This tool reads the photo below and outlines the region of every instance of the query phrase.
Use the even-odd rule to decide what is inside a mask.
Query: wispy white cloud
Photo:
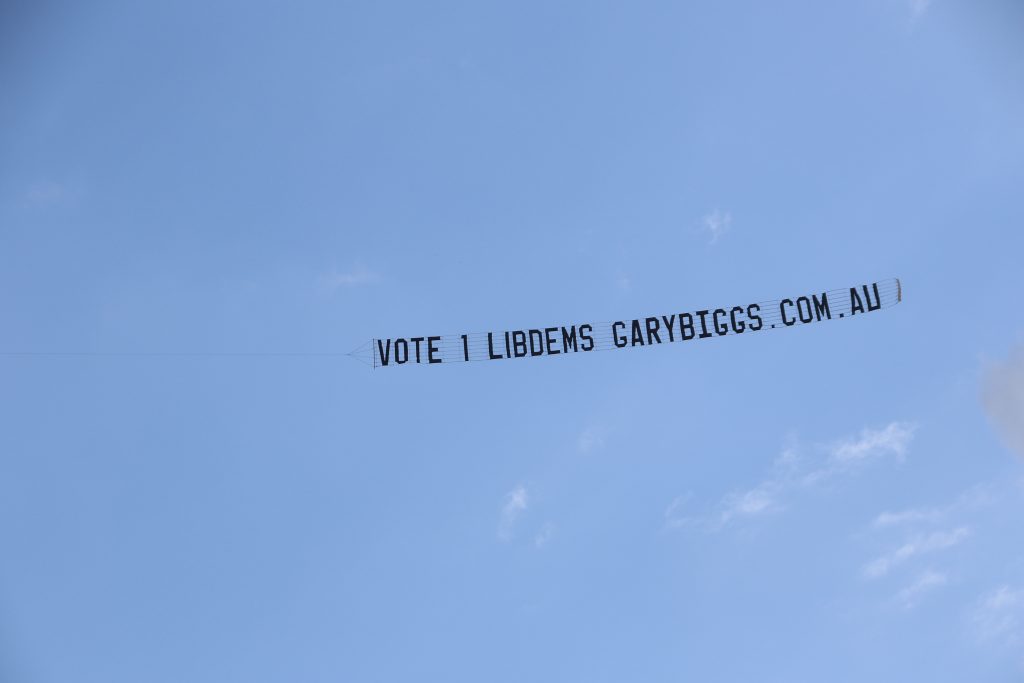
[[[910,8],[914,19],[919,19],[925,15],[929,8],[933,0],[909,0]]]
[[[664,523],[666,528],[671,529],[689,527],[701,529],[705,531],[716,531],[731,523],[753,518],[775,512],[783,508],[779,495],[779,485],[773,480],[767,480],[748,490],[731,492],[723,497],[712,513],[703,515],[685,515],[685,507],[691,496],[689,493],[674,498],[664,510]]]
[[[934,508],[919,508],[915,509],[909,509],[896,512],[891,512],[885,511],[876,516],[872,524],[876,527],[882,527],[901,526],[923,522],[932,522],[938,520],[941,516],[941,511]]]
[[[554,525],[550,522],[545,522],[544,524],[534,537],[534,545],[538,550],[544,548],[551,540],[554,534]]]
[[[892,455],[900,459],[904,458],[909,444],[913,437],[916,427],[911,424],[903,422],[893,422],[880,430],[865,428],[858,437],[841,441],[833,446],[831,456],[834,461],[841,463],[859,462],[874,459],[888,455]]]
[[[48,179],[44,179],[25,187],[22,196],[23,206],[38,210],[44,210],[54,207],[69,205],[75,205],[87,196],[85,189],[82,185],[70,182],[60,182]]]
[[[959,512],[963,512],[970,509],[993,503],[997,497],[991,485],[980,484],[971,487],[959,495],[953,502],[943,506],[910,508],[897,511],[884,511],[877,515],[871,525],[876,529],[919,526],[941,522]]]
[[[1024,589],[1013,588],[1008,585],[1003,585],[979,597],[971,611],[970,624],[976,638],[982,641],[995,643],[1016,648],[1024,646]]]
[[[784,509],[781,497],[787,487],[783,480],[770,478],[749,489],[733,491],[723,496],[712,512],[701,514],[686,514],[684,509],[691,497],[689,493],[674,498],[664,510],[665,527],[670,529],[679,528],[694,528],[710,532],[719,530],[733,523],[766,515]]]
[[[32,185],[27,191],[26,198],[30,204],[39,205],[43,205],[56,204],[65,198],[67,194],[66,188],[61,184],[50,181],[44,181]]]
[[[606,431],[603,427],[596,425],[592,425],[585,428],[580,434],[577,439],[577,450],[583,454],[588,454],[599,450],[605,446]]]
[[[898,592],[896,596],[897,601],[904,609],[910,609],[917,605],[924,595],[944,585],[948,582],[948,578],[945,574],[931,570],[925,570],[915,581]]]
[[[984,374],[981,387],[981,398],[984,409],[991,421],[996,427],[1006,444],[1024,458],[1024,344],[1013,350],[1006,360],[992,364]]]
[[[623,273],[619,273],[615,279],[615,287],[621,292],[629,292],[632,288],[632,282],[630,277]]]
[[[320,281],[321,286],[328,290],[333,291],[340,289],[375,284],[380,282],[380,276],[376,273],[361,265],[358,265],[346,271],[333,270],[321,276]]]
[[[787,505],[787,499],[799,490],[810,489],[877,459],[890,455],[903,459],[915,428],[908,423],[894,422],[879,430],[864,429],[858,437],[844,439],[829,445],[817,447],[810,457],[802,457],[797,446],[787,447],[774,461],[770,475],[754,486],[727,493],[710,514],[695,517],[681,515],[682,502],[677,498],[665,509],[666,525],[671,528],[694,527],[715,531],[740,520],[761,517],[784,509]]]
[[[873,461],[892,456],[898,461],[903,461],[916,430],[916,425],[908,422],[894,421],[880,429],[863,428],[858,436],[845,438],[831,444],[827,447],[828,455],[826,462],[820,466],[805,473],[802,478],[803,485],[813,485],[821,483],[840,474],[849,473]]]
[[[506,542],[512,538],[517,520],[528,507],[529,503],[529,494],[524,486],[518,485],[506,494],[499,519],[498,538]]]
[[[686,526],[691,523],[691,519],[683,514],[683,508],[692,495],[688,493],[675,497],[664,510],[665,528],[677,528]]]
[[[885,576],[894,568],[904,563],[913,557],[928,553],[932,553],[950,548],[960,543],[970,535],[970,529],[964,525],[945,531],[938,531],[922,536],[917,536],[896,549],[869,562],[863,569],[863,573],[866,578],[873,579]]]
[[[783,506],[780,499],[783,486],[778,480],[766,480],[755,487],[746,491],[732,492],[723,498],[718,515],[718,525],[723,526],[738,519],[755,517],[781,510]]]
[[[732,222],[732,216],[730,212],[721,210],[717,208],[712,211],[704,215],[702,219],[702,229],[708,235],[709,243],[713,245],[717,243],[720,238],[730,231]]]

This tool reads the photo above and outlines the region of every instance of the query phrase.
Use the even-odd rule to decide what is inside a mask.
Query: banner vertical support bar
[[[376,354],[375,350],[376,342],[375,338],[371,338],[370,347],[372,361],[374,370],[377,366],[376,361]]]

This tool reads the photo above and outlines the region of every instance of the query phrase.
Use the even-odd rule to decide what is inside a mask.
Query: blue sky
[[[1024,11],[997,0],[870,0],[866,2],[592,3],[5,3],[0,16],[0,679],[23,683],[149,681],[705,681],[1021,680],[1024,668],[1024,327],[1020,313],[1024,162]],[[345,356],[24,356],[9,352],[348,352],[371,338],[512,329],[583,320],[612,320],[818,291],[892,277],[903,280],[903,303],[861,319],[681,346],[465,365],[368,369]]]

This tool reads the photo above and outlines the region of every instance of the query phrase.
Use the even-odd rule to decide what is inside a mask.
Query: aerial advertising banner
[[[899,303],[903,297],[900,279],[893,278],[841,289],[807,293],[780,299],[603,322],[573,321],[558,325],[519,329],[445,335],[424,335],[373,339],[351,354],[376,368],[409,365],[431,365],[475,361],[496,361],[695,342],[716,337],[742,335],[864,315]]]

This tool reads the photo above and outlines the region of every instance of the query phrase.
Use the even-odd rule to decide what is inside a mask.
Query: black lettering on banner
[[[631,338],[632,346],[644,346],[643,331],[639,320],[633,319],[631,326]]]
[[[561,352],[553,347],[557,340],[551,335],[558,332],[558,327],[550,327],[544,329],[544,334],[546,345],[546,352],[550,355],[555,355]]]
[[[823,313],[826,319],[831,319],[829,304],[826,292],[822,292],[820,300],[817,295],[812,295],[812,299],[817,320],[821,321]]]
[[[594,349],[595,345],[594,341],[590,333],[593,329],[590,324],[584,324],[579,327],[579,337],[584,343],[580,348],[586,352],[592,351]]]
[[[382,340],[378,339],[377,343],[380,360],[382,366],[388,366],[391,346],[391,339],[385,340],[387,345],[382,345]]]
[[[405,364],[408,360],[408,353],[409,355],[408,342],[403,338],[395,339],[394,346],[394,359],[397,364]]]
[[[544,337],[542,331],[535,329],[531,329],[529,332],[529,336],[530,356],[539,356],[544,354]]]
[[[831,312],[828,308],[828,292],[822,292],[820,300],[815,293],[811,295],[811,300],[814,304],[814,316],[820,321],[822,313],[829,322],[831,318]]]
[[[622,348],[626,346],[628,342],[625,336],[619,338],[617,330],[625,327],[625,323],[621,321],[616,321],[612,326],[612,334],[615,346],[618,348]],[[582,334],[582,327],[581,332]]]
[[[780,303],[780,310],[782,321],[786,326],[790,326],[795,324],[796,320],[787,318],[785,308],[788,303],[790,307],[794,306],[792,300],[788,299],[783,299]]]
[[[850,289],[851,317],[859,312],[864,313],[864,306],[855,287]]]
[[[576,334],[576,326],[572,326],[568,328],[563,327],[561,328],[563,344],[563,352],[568,354],[570,346],[575,353],[578,349]]]
[[[760,312],[760,308],[759,304],[750,304],[747,309],[747,317],[751,320],[750,329],[752,331],[760,331],[763,327],[763,322],[761,316],[757,314]]]
[[[504,358],[499,354],[495,354],[493,348],[493,333],[488,332],[487,336],[488,342],[488,356],[490,360],[495,360]]]
[[[609,324],[614,348],[625,348],[740,334],[783,325],[787,327],[832,319],[831,306],[845,290],[833,290],[776,300],[765,305],[777,304],[779,312],[762,313],[761,303],[621,320]],[[608,323],[560,326],[459,335],[463,361],[486,359],[494,360],[585,352],[607,348]],[[381,367],[411,363],[448,363],[458,360],[456,336],[407,337],[386,339],[374,337],[350,354],[369,365]],[[873,311],[901,302],[900,282],[894,279],[849,287],[849,307],[839,300],[837,318]],[[882,288],[895,293],[883,304],[880,293]],[[503,350],[496,336],[503,335],[505,345]],[[487,356],[483,352],[483,338],[486,333]]]
[[[741,334],[745,331],[746,323],[743,321],[737,321],[736,316],[737,312],[743,313],[743,308],[739,306],[734,306],[730,311],[730,320],[733,331],[737,334]]]
[[[708,338],[714,336],[707,330],[706,321],[706,315],[710,312],[707,310],[703,310],[695,312],[700,318],[701,327],[702,331],[699,335],[700,338]]]
[[[645,319],[647,338],[647,343],[652,345],[652,337],[657,343],[661,344],[661,340],[658,332],[660,325],[658,318],[656,317],[649,317]]]
[[[420,347],[420,343],[424,341],[424,337],[419,337],[415,338],[410,338],[410,342],[415,342],[416,359],[416,363],[421,363]]]
[[[527,337],[526,333],[520,330],[514,330],[512,334],[513,355],[517,358],[524,357],[528,354],[527,343]]]
[[[726,311],[722,309],[716,309],[713,313],[713,326],[715,331],[720,335],[726,335],[728,332],[728,327],[722,322],[720,322],[719,317],[726,315]]]
[[[796,305],[799,318],[802,323],[809,323],[814,321],[810,300],[806,296],[802,296],[797,299]]]
[[[679,313],[679,319],[681,334],[681,340],[685,341],[693,339],[695,336],[694,322],[691,313]]]
[[[881,308],[880,296],[877,283],[873,283],[872,286],[875,297],[874,305],[872,302],[871,297],[866,285],[864,287],[865,297],[867,300],[867,308],[868,312],[877,310]]]
[[[675,341],[674,336],[674,324],[676,316],[674,314],[668,317],[662,316],[662,321],[663,321],[668,332],[669,338],[670,343]]]

